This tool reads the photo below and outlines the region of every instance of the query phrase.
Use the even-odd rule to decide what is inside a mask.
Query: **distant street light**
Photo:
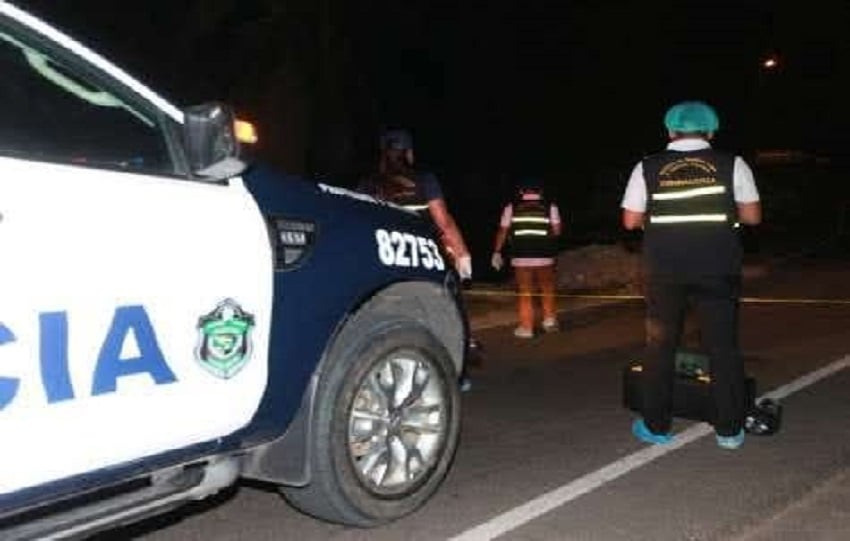
[[[774,68],[778,67],[778,60],[774,57],[770,57],[766,59],[762,62],[762,67],[768,70],[776,69]]]

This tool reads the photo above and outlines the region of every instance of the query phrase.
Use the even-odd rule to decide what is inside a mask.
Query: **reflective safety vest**
[[[369,179],[367,192],[379,199],[390,202],[416,213],[425,218],[430,220],[430,214],[428,210],[428,203],[416,181],[415,175],[412,171],[410,176],[404,175],[377,175]]]
[[[405,176],[398,175],[387,178],[386,186],[391,192],[387,199],[406,209],[416,213],[425,218],[430,220],[430,214],[428,210],[428,203],[422,193],[421,187],[417,183],[416,179]]]
[[[668,150],[646,158],[642,163],[647,190],[647,208],[645,220],[644,259],[650,273],[684,276],[740,274],[741,248],[738,236],[737,209],[733,192],[734,155],[708,149],[684,152]]]
[[[557,244],[553,234],[550,216],[550,202],[543,198],[534,200],[524,200],[519,198],[512,203],[512,215],[508,238],[510,258],[543,258],[554,257],[557,252]]]

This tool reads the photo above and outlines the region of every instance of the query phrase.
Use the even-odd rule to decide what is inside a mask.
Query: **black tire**
[[[303,487],[281,487],[283,494],[294,507],[310,515],[331,522],[360,527],[371,527],[393,521],[414,511],[427,501],[441,484],[453,460],[460,432],[460,398],[455,367],[446,349],[426,327],[414,321],[376,310],[352,319],[341,332],[321,369],[310,436],[310,483]],[[419,408],[421,423],[427,430],[400,422],[396,414],[394,424],[369,419],[365,421],[372,432],[372,439],[351,444],[349,438],[364,421],[359,416],[365,397],[377,398],[376,386],[364,387],[368,383],[377,381],[387,373],[377,369],[388,365],[392,379],[401,381],[401,372],[395,371],[395,362],[414,367],[410,380],[410,396],[417,394],[419,398],[412,400],[405,411]],[[382,444],[368,443],[373,439],[384,441],[385,455],[373,452],[367,457],[355,457],[358,448],[379,448]],[[387,458],[383,476],[371,473],[382,469],[367,467],[375,456]],[[411,452],[406,441],[425,442],[426,453]],[[402,480],[394,486],[379,484],[389,478],[398,479],[399,468],[403,468]],[[390,427],[384,437],[373,435],[377,425]],[[404,463],[391,459],[399,449],[404,450]],[[428,421],[439,418],[444,424],[434,431]],[[440,409],[435,405],[441,400],[444,407]],[[424,381],[420,387],[417,378]],[[442,432],[436,440],[434,434]]]

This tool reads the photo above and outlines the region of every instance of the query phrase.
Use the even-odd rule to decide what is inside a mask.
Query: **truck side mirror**
[[[240,146],[234,127],[235,118],[231,108],[221,103],[212,102],[189,107],[184,110],[183,141],[190,167],[193,174],[216,179],[223,179],[239,175],[247,165],[239,158]]]

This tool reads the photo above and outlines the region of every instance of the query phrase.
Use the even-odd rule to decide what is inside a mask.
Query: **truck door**
[[[0,24],[0,257],[0,465],[0,495],[224,436],[246,425],[255,413],[266,385],[273,263],[265,223],[239,177],[215,183],[188,179],[180,157],[179,122],[79,56]]]

